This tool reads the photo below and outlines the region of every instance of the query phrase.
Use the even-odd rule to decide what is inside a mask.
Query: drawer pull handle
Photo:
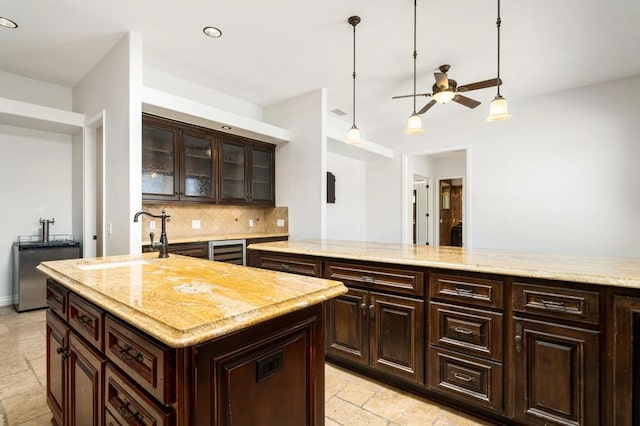
[[[460,380],[467,382],[471,382],[474,381],[474,378],[468,375],[456,372],[453,376],[457,379]]]
[[[133,354],[130,352],[134,349],[133,348],[126,344],[125,344],[123,349],[121,351],[120,349],[119,358],[126,362],[133,360],[140,362],[144,361],[143,360],[143,355],[139,352]]]
[[[117,408],[120,415],[125,419],[135,418],[140,420],[142,417],[139,412],[133,412],[130,407],[130,404],[131,403],[127,402]]]
[[[558,310],[565,311],[566,309],[565,303],[563,302],[540,299],[540,300],[546,310],[547,309]]]
[[[375,282],[376,278],[373,276],[362,275],[362,279],[364,282],[373,283]]]
[[[77,321],[88,326],[93,326],[93,320],[89,317],[84,315],[80,315],[76,317]]]
[[[366,317],[367,313],[366,307],[367,309],[367,307],[365,303],[361,303],[360,308],[361,306],[362,316],[365,317]]]
[[[282,264],[281,266],[281,270],[284,271],[289,271],[291,267],[291,266],[286,264]]]
[[[458,327],[454,327],[454,330],[456,333],[468,335],[473,335],[475,334],[473,330],[471,330],[464,328]]]
[[[456,287],[455,290],[458,295],[466,297],[472,297],[474,293],[474,291],[470,289]]]
[[[515,327],[515,337],[514,337],[516,349],[517,353],[521,352],[522,348],[522,327],[520,323],[517,323]]]

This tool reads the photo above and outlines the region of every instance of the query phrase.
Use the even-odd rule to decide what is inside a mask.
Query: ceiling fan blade
[[[445,89],[449,87],[448,78],[447,74],[446,73],[438,72],[439,73],[434,73],[434,79],[435,77],[437,87],[442,88],[440,89]]]
[[[431,100],[430,102],[425,105],[422,109],[417,112],[417,114],[422,114],[429,110],[431,107],[437,103],[435,100]]]
[[[475,100],[458,94],[452,100],[463,105],[469,108],[475,108],[481,104],[481,102]]]
[[[408,95],[404,95],[391,97],[393,98],[391,99],[397,99],[402,98],[413,97],[414,95],[412,94]],[[431,93],[420,93],[415,95],[417,97],[420,96],[431,96]]]
[[[458,86],[457,91],[469,91],[496,86],[498,85],[498,79],[496,78],[486,80],[464,85]],[[500,78],[500,84],[502,84],[502,80]]]

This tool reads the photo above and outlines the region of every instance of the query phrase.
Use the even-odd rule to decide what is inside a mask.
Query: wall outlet
[[[249,227],[253,227],[254,225],[254,221],[253,219],[249,219]]]
[[[192,220],[192,229],[200,229],[201,227],[201,221],[199,220]]]
[[[154,221],[150,221],[149,224],[149,229],[151,230],[155,230],[156,228],[156,222]]]
[[[107,233],[110,235],[112,235],[113,231],[113,227],[112,223],[108,223],[107,226]]]
[[[283,219],[277,219],[276,224],[277,227],[284,227],[285,225],[285,220]]]

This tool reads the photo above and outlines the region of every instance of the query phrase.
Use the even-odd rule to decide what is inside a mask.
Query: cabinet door
[[[364,365],[369,365],[369,341],[368,306],[368,291],[349,289],[348,293],[342,295],[329,301],[328,305],[326,334],[327,338],[327,353],[345,359]]]
[[[224,140],[220,142],[219,164],[220,176],[220,191],[219,202],[235,204],[244,204],[248,203],[247,190],[247,156],[244,144]]]
[[[249,199],[252,204],[259,204],[274,205],[275,201],[274,190],[274,151],[255,147],[250,147],[251,157],[251,173]]]
[[[46,314],[46,376],[47,374],[46,386],[47,404],[51,410],[53,419],[57,425],[65,425],[65,417],[66,395],[65,391],[66,377],[66,363],[68,339],[68,329],[60,319],[54,314],[48,310]]]
[[[94,425],[99,426],[103,424],[104,401],[103,396],[103,383],[105,359],[99,355],[72,332],[69,337],[69,387],[68,392],[69,402],[68,425]]]
[[[369,300],[370,342],[370,363],[371,367],[402,379],[424,385],[424,302],[403,297],[375,293],[371,293]]]
[[[173,126],[148,117],[144,117],[142,128],[142,194],[143,200],[179,200],[179,189],[177,172],[178,156],[177,129]]]
[[[180,190],[180,199],[190,201],[195,201],[216,202],[216,188],[215,163],[216,143],[213,136],[191,130],[182,130],[181,133]]]
[[[599,333],[551,323],[514,318],[514,339],[515,347],[514,366],[515,418],[526,423],[539,425],[552,424],[580,425],[599,424]]]

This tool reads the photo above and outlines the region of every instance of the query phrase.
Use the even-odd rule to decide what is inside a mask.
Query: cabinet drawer
[[[112,317],[107,315],[105,322],[105,351],[108,358],[130,376],[138,385],[142,387],[164,404],[170,404],[175,402],[174,385],[171,374],[174,369],[174,350],[155,342]]]
[[[498,361],[502,361],[503,355],[502,335],[503,331],[503,314],[477,309],[466,308],[441,303],[431,302],[430,307],[430,343],[478,356],[488,357]]]
[[[470,276],[450,274],[436,274],[431,274],[429,289],[431,298],[435,298],[479,306],[496,308],[500,309],[503,308],[503,281],[480,278]]]
[[[195,243],[187,243],[169,244],[168,249],[169,253],[205,259],[209,259],[208,246],[208,242],[197,242]]]
[[[599,292],[562,287],[544,286],[518,282],[513,283],[513,311],[542,315],[548,317],[558,318],[594,324],[599,324]]]
[[[502,364],[465,355],[431,346],[429,350],[429,370],[428,379],[429,387],[433,390],[447,395],[459,400],[501,412],[503,408],[503,372]]]
[[[72,292],[69,296],[69,323],[73,328],[77,332],[84,337],[98,350],[103,351],[104,321],[104,312],[98,308],[90,304],[74,294]]]
[[[51,310],[58,314],[62,318],[66,320],[67,319],[68,297],[68,290],[61,286],[51,279],[47,279],[47,304]]]
[[[257,264],[255,266],[259,268],[285,272],[309,276],[318,277],[322,277],[322,260],[318,259],[273,254],[269,253],[270,254],[260,254],[257,259]]]
[[[325,278],[344,282],[345,285],[392,292],[414,296],[424,296],[424,273],[419,271],[362,265],[327,262],[325,268]]]
[[[123,425],[133,424],[140,425],[170,425],[173,417],[172,409],[164,409],[143,393],[136,388],[135,384],[130,383],[127,379],[115,370],[111,365],[107,365],[105,375],[105,416],[106,424]]]

